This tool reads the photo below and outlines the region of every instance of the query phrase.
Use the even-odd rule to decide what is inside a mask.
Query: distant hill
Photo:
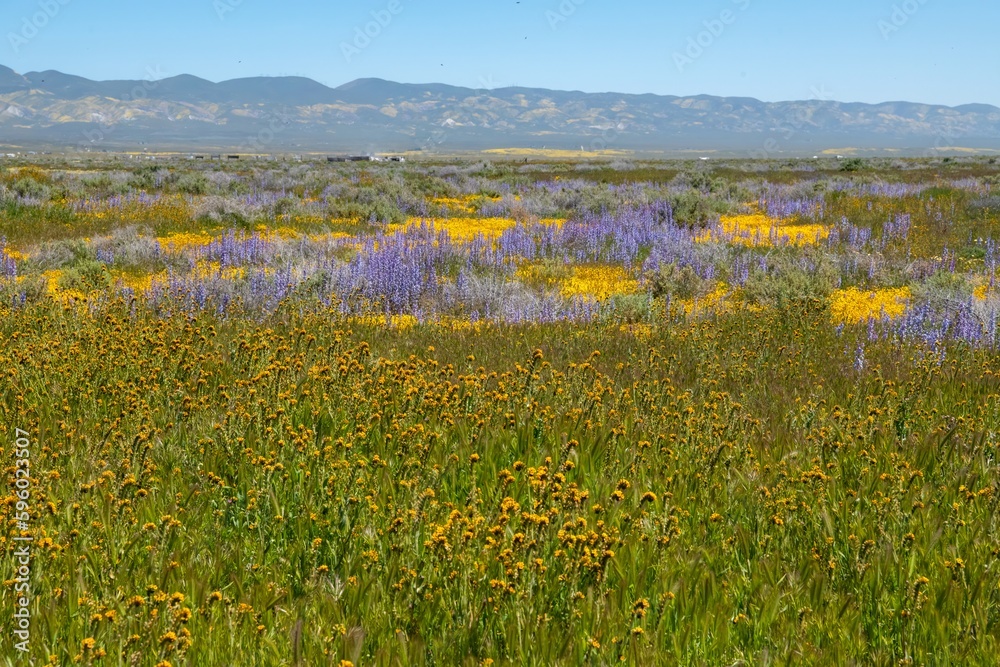
[[[548,90],[516,87],[481,90],[438,84],[406,84],[372,78],[358,79],[333,89],[303,77],[253,77],[215,83],[187,74],[155,81],[96,81],[55,71],[19,73],[0,65],[0,144],[9,148],[46,146],[64,150],[120,150],[146,146],[153,149],[331,152],[422,150],[432,152],[518,147],[531,148],[720,153],[778,157],[806,153],[876,151],[912,154],[938,149],[1000,150],[1000,109],[983,103],[951,107],[905,102],[868,104],[813,100],[767,103],[751,98],[698,95],[688,97]]]

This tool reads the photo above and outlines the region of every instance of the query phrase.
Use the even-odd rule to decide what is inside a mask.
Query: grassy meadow
[[[81,165],[54,158],[0,170],[0,454],[6,475],[0,571],[0,665],[214,665],[994,665],[1000,652],[1000,357],[998,353],[1000,169],[991,159],[643,162],[602,160],[354,165],[103,160]],[[31,615],[26,653],[15,648],[20,597]],[[18,552],[31,547],[28,590],[18,584]]]

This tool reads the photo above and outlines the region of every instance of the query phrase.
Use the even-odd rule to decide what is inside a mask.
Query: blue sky
[[[754,97],[768,101],[818,98],[870,102],[905,100],[956,105],[975,101],[1000,105],[1000,42],[994,35],[1000,19],[1000,3],[974,0],[620,0],[326,0],[4,0],[0,9],[0,63],[19,71],[54,69],[95,79],[162,77],[188,72],[214,81],[256,75],[303,75],[334,87],[359,77],[378,77],[405,82],[440,82],[476,88],[516,85],[578,90],[687,95],[700,93]]]

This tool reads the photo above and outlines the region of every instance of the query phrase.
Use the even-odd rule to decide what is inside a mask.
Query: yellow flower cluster
[[[539,224],[550,226],[554,226],[558,229],[562,227],[567,221],[566,219],[562,218],[543,218],[539,220]]]
[[[134,275],[122,273],[116,277],[115,284],[125,288],[130,288],[137,294],[141,294],[150,290],[155,283],[164,283],[168,280],[166,272],[161,272],[156,274]]]
[[[911,295],[909,287],[895,288],[866,291],[852,287],[841,290],[836,290],[831,296],[830,310],[832,318],[835,324],[851,324],[865,322],[871,319],[879,319],[883,317],[896,318],[901,316],[905,313],[907,302]]]
[[[499,201],[501,197],[482,195],[465,195],[460,197],[435,197],[430,199],[430,203],[438,207],[444,207],[451,211],[462,213],[475,213],[478,209],[478,204],[487,201]]]
[[[496,239],[505,231],[516,226],[518,222],[512,218],[494,217],[483,218],[471,217],[436,217],[430,218],[410,217],[405,224],[391,224],[386,228],[389,233],[403,233],[418,229],[422,224],[433,225],[435,232],[446,231],[454,242],[468,242],[479,236],[491,239]],[[566,220],[561,218],[546,218],[538,221],[541,225],[552,225],[558,228],[565,224]]]
[[[272,241],[282,239],[296,239],[301,237],[299,231],[293,228],[287,227],[270,228],[262,224],[256,227],[256,231],[263,240]]]
[[[462,319],[450,317],[445,317],[434,321],[435,325],[443,329],[456,332],[463,331],[477,333],[481,333],[485,328],[489,326],[487,322],[480,320],[473,322],[467,319]]]
[[[563,281],[560,287],[560,292],[567,297],[581,296],[588,297],[601,301],[616,295],[631,294],[638,292],[639,288],[638,281],[630,276],[622,267],[614,266],[579,266],[573,268],[571,275]]]
[[[151,202],[132,201],[121,205],[104,205],[79,213],[78,217],[85,225],[102,222],[111,221],[124,225],[150,222],[155,220],[158,224],[171,223],[177,225],[187,224],[192,219],[193,211],[188,202],[183,197],[167,196]]]
[[[81,302],[87,299],[89,295],[77,289],[66,289],[60,285],[64,271],[56,269],[43,272],[42,275],[46,282],[46,294],[50,297],[64,304],[68,304],[72,302]]]
[[[409,231],[417,228],[423,223],[433,226],[436,232],[446,231],[453,240],[461,242],[471,240],[481,235],[487,238],[497,238],[506,230],[516,226],[516,221],[509,218],[475,218],[471,217],[433,218],[429,219],[417,217],[411,217],[404,225],[389,225],[388,232],[394,232]]]
[[[27,259],[28,255],[12,248],[8,247],[4,247],[2,251],[2,255],[15,261],[23,261]]]
[[[334,231],[334,232],[311,234],[307,237],[314,242],[321,242],[331,240],[335,240],[353,238],[352,235],[345,232]]]
[[[653,332],[653,328],[651,324],[638,323],[633,324],[623,324],[619,326],[619,331],[623,333],[628,333],[641,340],[648,340],[651,336]]]
[[[711,293],[698,298],[680,300],[679,304],[683,309],[686,315],[699,315],[711,312],[719,312],[724,310],[728,307],[727,298],[730,293],[729,287],[723,282],[719,282]]]
[[[813,224],[795,224],[779,225],[777,220],[773,219],[762,213],[752,213],[732,216],[721,216],[720,221],[721,233],[716,233],[711,230],[706,230],[697,237],[698,241],[720,240],[750,246],[799,245],[812,245],[829,237],[829,228],[823,225]]]
[[[223,269],[220,262],[216,261],[212,261],[198,260],[195,265],[192,276],[201,279],[218,277],[227,280],[241,280],[245,278],[247,273],[245,267],[227,267]],[[265,268],[265,273],[269,272]]]
[[[59,282],[63,272],[57,269],[43,272],[42,275],[46,282],[46,290],[48,295],[55,296],[59,293]]]
[[[418,322],[417,318],[412,315],[405,314],[389,315],[373,315],[375,314],[348,318],[350,324],[378,327],[384,326],[393,329],[402,331],[413,328]]]
[[[190,248],[203,247],[209,245],[214,238],[206,232],[202,231],[195,233],[178,233],[163,237],[157,237],[157,240],[165,252],[180,253]]]

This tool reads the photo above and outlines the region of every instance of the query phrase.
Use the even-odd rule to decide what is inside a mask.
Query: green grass
[[[824,300],[839,276],[844,286],[868,280],[866,264],[849,276],[840,256],[823,248],[764,248],[770,273],[756,273],[740,298],[762,306],[703,317],[651,321],[662,309],[643,295],[620,297],[616,315],[587,324],[380,327],[349,320],[304,298],[289,299],[272,314],[161,314],[120,300],[65,307],[46,295],[35,261],[51,261],[81,290],[103,279],[91,240],[122,226],[144,224],[149,230],[123,237],[114,268],[138,273],[163,267],[137,236],[201,230],[208,223],[188,218],[108,219],[83,230],[65,203],[7,204],[0,211],[0,235],[35,258],[17,264],[26,282],[5,281],[0,314],[0,456],[8,479],[0,598],[1,664],[163,665],[512,665],[993,665],[1000,650],[1000,451],[1000,359],[994,350],[869,340],[864,324],[836,332]],[[914,227],[909,246],[889,244],[882,252],[892,263],[870,286],[894,285],[909,262],[928,261],[946,247],[961,254],[958,273],[936,270],[914,288],[938,299],[974,289],[964,269],[984,270],[981,237],[995,236],[995,215],[971,193],[934,180],[992,174],[984,161],[892,170],[872,161],[864,173],[936,184],[936,192],[893,199],[824,194],[826,225],[847,219],[877,232],[892,215],[910,213]],[[10,643],[15,599],[16,429],[30,434],[32,543],[30,655],[19,657]],[[392,183],[400,197],[456,193],[470,187],[463,174],[442,176],[415,168]],[[505,178],[548,205],[533,179],[509,166],[471,170],[482,192],[500,192]],[[664,294],[694,296],[709,288],[680,269],[659,276]],[[737,162],[709,168],[722,190],[753,185]],[[832,176],[775,167],[751,178],[794,184]],[[357,174],[320,167],[300,184],[299,195]],[[307,223],[301,231],[371,231],[365,223]],[[634,173],[652,183],[681,165],[638,165]],[[565,262],[548,262],[537,276],[539,284],[565,274]],[[393,174],[365,168],[363,186],[377,189]],[[598,184],[577,205],[619,196]],[[30,287],[33,299],[9,309],[13,294]],[[75,189],[57,176],[45,176],[47,187]],[[863,370],[853,364],[857,346],[864,345]]]
[[[1000,545],[995,533],[998,407],[996,359],[956,348],[943,365],[903,356],[887,346],[868,348],[871,371],[854,373],[819,309],[727,318],[656,330],[649,341],[612,327],[538,326],[488,329],[476,336],[421,326],[403,333],[377,329],[348,330],[325,316],[281,313],[263,324],[129,316],[123,307],[93,318],[42,306],[9,314],[1,324],[6,383],[1,415],[8,441],[15,426],[32,433],[35,523],[53,542],[36,548],[33,576],[33,656],[56,655],[60,664],[103,648],[109,660],[188,664],[309,664],[475,664],[489,657],[501,664],[728,664],[772,659],[799,664],[895,663],[990,664],[997,649]],[[191,644],[162,644],[161,638],[186,627]],[[9,623],[13,596],[5,586],[0,614]],[[155,591],[184,594],[184,602],[156,601]],[[80,654],[88,636],[97,648]]]

